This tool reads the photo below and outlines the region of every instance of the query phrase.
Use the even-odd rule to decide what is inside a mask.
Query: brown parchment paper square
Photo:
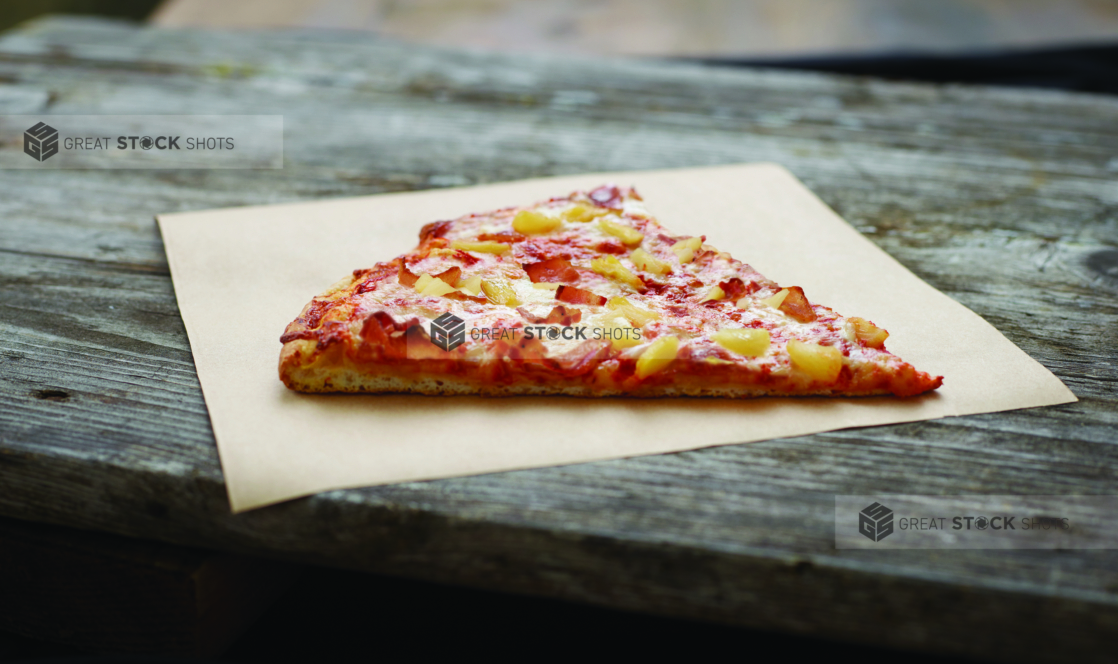
[[[717,167],[556,177],[466,188],[163,215],[158,216],[178,300],[215,433],[233,512],[333,489],[475,474],[676,451],[847,428],[1074,402],[1072,391],[980,317],[917,278],[837,216],[786,170],[770,163]],[[288,391],[278,379],[279,335],[311,298],[356,268],[369,267],[413,248],[423,223],[559,196],[607,182],[636,186],[651,213],[676,234],[707,235],[709,243],[750,264],[779,283],[803,286],[809,298],[845,314],[866,317],[892,332],[887,347],[922,370],[945,376],[943,388],[921,398],[624,399],[432,397],[397,395],[305,395]]]

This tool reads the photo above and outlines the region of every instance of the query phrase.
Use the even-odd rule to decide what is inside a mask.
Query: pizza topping
[[[638,329],[628,324],[628,321],[624,318],[619,316],[605,321],[603,328],[603,337],[610,340],[611,347],[618,350],[638,345],[642,342]]]
[[[474,276],[459,283],[459,289],[471,296],[477,296],[481,291],[482,285],[481,287],[482,278],[479,274]]]
[[[554,363],[564,373],[568,375],[579,375],[587,373],[597,368],[608,355],[611,344],[604,340],[588,339],[567,351],[551,358]]]
[[[643,234],[630,226],[612,221],[608,219],[604,218],[599,220],[599,226],[603,232],[616,237],[620,239],[624,244],[632,246],[639,245],[643,239]]]
[[[789,290],[787,289],[782,289],[771,297],[761,300],[761,303],[778,310],[784,300],[788,296]]]
[[[843,354],[839,348],[794,340],[790,340],[787,344],[787,351],[794,367],[803,371],[816,380],[831,383],[837,379],[843,366]]]
[[[474,256],[460,249],[447,247],[432,247],[417,257],[421,259],[435,257],[448,258],[456,260],[468,266],[478,263],[481,259]],[[439,242],[447,243],[446,240],[440,239]]]
[[[608,300],[608,308],[623,316],[639,328],[644,326],[651,322],[660,318],[659,314],[636,306],[623,297],[615,297]]]
[[[473,295],[461,289],[457,289],[442,296],[454,300],[474,302],[480,304],[487,304],[490,302],[487,297]]]
[[[810,304],[804,294],[802,288],[796,286],[786,288],[787,294],[783,300],[777,307],[788,316],[801,323],[808,323],[816,320],[816,315]]]
[[[659,372],[666,368],[677,356],[679,348],[679,338],[669,335],[657,338],[642,352],[636,363],[636,376],[642,379]]]
[[[419,277],[415,274],[409,271],[405,264],[401,261],[399,265],[398,274],[398,282],[403,285],[408,286],[414,286]]]
[[[562,226],[562,218],[548,216],[542,213],[532,210],[525,209],[518,212],[515,216],[513,222],[513,228],[516,232],[527,235],[543,234],[552,232]]]
[[[602,207],[619,209],[623,207],[622,201],[623,197],[622,193],[616,185],[605,185],[590,192],[588,196],[593,202]]]
[[[577,282],[580,275],[567,259],[560,257],[555,257],[540,262],[528,264],[523,266],[532,282]]]
[[[366,356],[371,355],[383,357],[407,357],[407,343],[406,334],[414,330],[419,332],[423,331],[417,319],[413,318],[402,321],[395,320],[387,311],[377,311],[368,315],[362,323],[360,334],[362,341],[359,353]]]
[[[641,291],[646,287],[643,282],[627,268],[615,257],[610,255],[594,258],[591,262],[591,269],[595,272],[612,280],[620,282],[630,286],[635,290]]]
[[[453,225],[453,221],[439,221],[426,224],[421,228],[419,236],[422,243],[431,239],[444,237]]]
[[[750,293],[750,287],[756,287],[751,283],[748,287],[740,278],[734,277],[726,281],[720,282],[718,285],[723,291],[728,299],[737,301]]]
[[[606,304],[607,298],[595,294],[590,291],[575,287],[566,285],[560,285],[555,293],[555,299],[572,304],[582,304],[600,306]]]
[[[517,233],[507,232],[499,232],[497,233],[483,233],[478,236],[478,241],[491,241],[503,243],[514,243],[526,240],[525,236]]]
[[[458,240],[453,242],[451,246],[455,249],[470,252],[500,254],[509,251],[511,247],[506,243],[490,241],[464,241]]]
[[[418,278],[414,288],[422,295],[427,296],[442,296],[453,292],[457,292],[454,287],[441,279],[425,273]]]
[[[702,246],[703,237],[693,237],[677,241],[670,249],[675,253],[681,264],[686,264],[692,262],[696,254]]]
[[[528,322],[535,324],[548,324],[569,326],[569,325],[580,322],[582,317],[582,311],[575,308],[569,308],[562,305],[557,305],[545,316],[540,316],[534,315],[523,307],[518,307],[517,310]]]
[[[606,240],[597,244],[595,248],[599,253],[606,254],[623,254],[627,251],[626,247],[616,240]]]
[[[521,304],[512,285],[505,279],[497,277],[481,280],[481,289],[492,303],[515,307]]]
[[[699,302],[699,304],[711,301],[717,301],[725,299],[726,294],[720,286],[714,286]]]
[[[647,272],[660,276],[666,275],[671,272],[671,267],[669,263],[660,260],[640,247],[632,252],[630,259],[636,267]]]
[[[885,341],[890,334],[886,331],[877,327],[870,322],[862,318],[856,317],[847,318],[846,324],[846,328],[852,332],[853,337],[860,341],[870,348],[883,349]]]
[[[457,266],[453,266],[433,276],[454,287],[458,282],[462,272],[460,267]]]
[[[746,328],[748,329],[724,329],[710,335],[711,340],[729,351],[748,357],[757,357],[765,354],[770,345],[770,334],[767,330]]]
[[[589,222],[602,215],[609,212],[600,208],[591,208],[580,204],[576,204],[563,212],[561,216],[570,221],[584,223]]]

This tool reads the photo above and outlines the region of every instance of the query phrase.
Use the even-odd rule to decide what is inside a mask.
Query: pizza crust
[[[281,356],[279,371],[281,379],[289,389],[309,393],[408,393],[432,396],[451,395],[476,395],[492,397],[555,395],[578,397],[607,397],[620,396],[650,398],[687,396],[694,397],[749,398],[767,396],[870,396],[891,394],[892,390],[881,385],[869,388],[836,390],[806,383],[801,388],[764,388],[747,385],[710,385],[705,376],[675,372],[670,383],[647,385],[627,389],[617,386],[592,385],[578,377],[552,376],[545,385],[513,378],[505,383],[489,382],[484,377],[470,378],[469,366],[454,374],[425,373],[400,364],[356,363],[349,359],[341,348],[321,353],[305,340],[286,343]]]

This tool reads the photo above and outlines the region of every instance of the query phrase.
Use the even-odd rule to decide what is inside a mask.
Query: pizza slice
[[[514,207],[424,225],[418,248],[407,254],[354,272],[311,301],[283,333],[279,372],[286,387],[303,392],[409,392],[427,394],[622,396],[896,395],[907,398],[939,387],[943,379],[920,371],[884,349],[888,333],[864,318],[845,317],[817,303],[799,286],[782,286],[705,242],[705,236],[676,236],[665,229],[648,213],[634,189],[608,185],[526,207]]]

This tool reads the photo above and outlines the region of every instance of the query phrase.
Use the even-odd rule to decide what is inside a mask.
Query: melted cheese
[[[542,325],[529,322],[517,308],[541,319],[558,305],[582,311],[582,320],[574,326],[587,328],[587,338],[593,338],[593,330],[617,327],[618,314],[604,306],[574,305],[558,301],[552,284],[533,284],[522,266],[556,256],[568,256],[580,275],[574,286],[606,298],[624,296],[637,306],[660,315],[641,329],[642,341],[630,347],[612,349],[620,357],[638,357],[654,338],[669,334],[679,338],[695,357],[709,356],[718,362],[767,366],[775,375],[791,371],[786,346],[789,339],[842,346],[853,358],[873,357],[843,332],[845,320],[825,308],[817,307],[818,321],[801,324],[783,312],[761,303],[781,288],[730,256],[704,243],[691,261],[683,265],[671,247],[682,238],[670,236],[650,217],[641,200],[625,198],[621,210],[594,209],[598,214],[590,221],[567,221],[552,232],[528,236],[522,241],[510,243],[510,250],[501,254],[470,253],[472,261],[459,260],[441,251],[406,262],[411,273],[437,274],[455,264],[462,269],[461,279],[499,276],[509,281],[519,301],[518,306],[484,305],[470,301],[418,296],[413,289],[390,280],[362,298],[362,307],[369,311],[383,306],[396,318],[418,318],[425,327],[447,310],[466,320],[467,329],[520,329]],[[763,356],[747,357],[721,352],[709,335],[724,328],[762,327],[770,332],[772,342]],[[447,242],[477,240],[481,235],[511,234],[516,208],[488,215],[465,217],[455,221],[444,237]],[[627,269],[657,286],[640,294],[631,286],[592,272],[590,262],[601,254],[602,246]],[[751,294],[703,304],[699,300],[717,286],[735,278],[753,286]],[[638,247],[670,266],[672,272],[662,275],[641,271],[628,256]],[[640,244],[625,246],[618,238],[603,231],[598,218],[632,227],[644,235]],[[594,206],[584,200],[555,200],[529,209],[546,216],[560,218],[575,206]],[[549,358],[573,352],[584,340],[541,337]],[[468,337],[466,357],[480,361],[493,360],[487,344]]]

